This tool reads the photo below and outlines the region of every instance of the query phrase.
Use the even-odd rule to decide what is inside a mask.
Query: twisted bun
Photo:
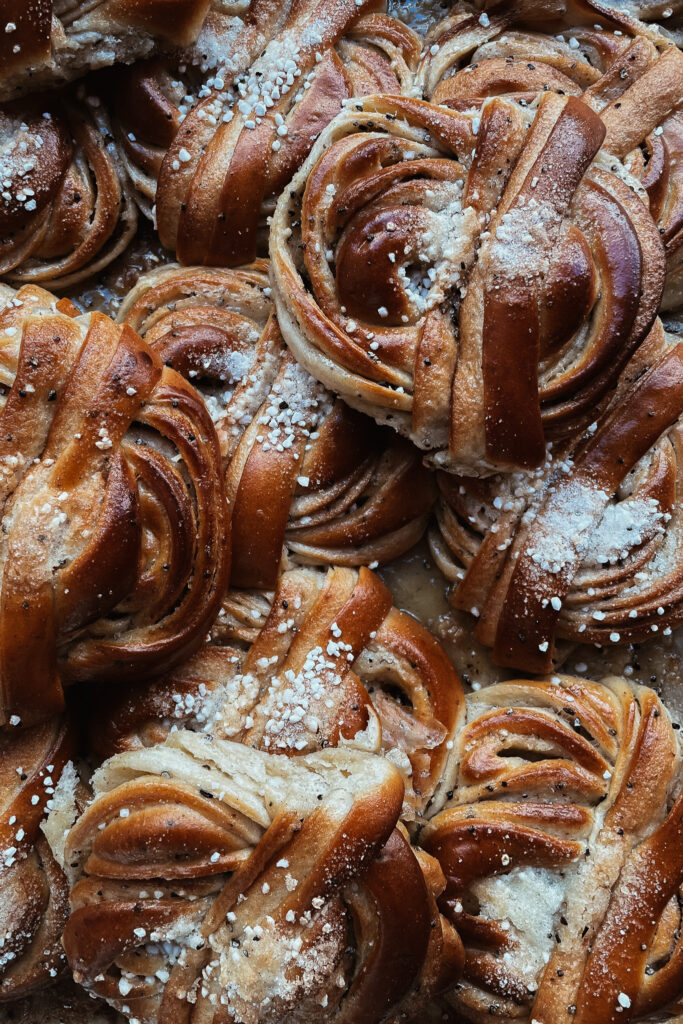
[[[544,91],[578,96],[603,118],[607,130],[603,149],[626,161],[629,171],[641,179],[648,194],[650,211],[660,231],[667,258],[667,279],[662,308],[675,309],[683,303],[682,269],[683,253],[683,132],[678,104],[683,90],[683,56],[669,38],[627,15],[622,7],[611,11],[601,4],[586,2],[561,5],[547,3],[498,5],[489,17],[462,7],[429,32],[418,76],[424,96],[433,102],[462,109],[481,105],[488,97],[505,95],[523,102],[531,102]]]
[[[422,536],[437,491],[413,448],[335,399],[294,362],[285,347],[273,314],[265,260],[239,270],[163,267],[142,277],[121,306],[118,317],[139,332],[167,365],[173,366],[201,391],[212,414],[221,445],[227,494],[232,510],[233,556],[231,579],[233,586],[274,588],[285,553],[295,561],[353,565],[388,561],[404,553]]]
[[[4,0],[2,11],[3,26],[0,35],[0,100],[8,100],[21,93],[51,86],[82,75],[87,71],[121,61],[130,62],[149,53],[159,46],[185,46],[196,40],[212,0],[174,0],[171,6],[163,0],[135,0],[125,3],[115,0],[93,3],[88,0],[75,0],[66,4],[49,0]]]
[[[558,640],[606,645],[645,641],[661,631],[667,636],[683,616],[679,533],[679,466],[683,404],[683,345],[666,341],[661,329],[654,332],[623,380],[611,406],[575,445],[559,449],[534,477],[493,477],[483,482],[442,476],[438,534],[432,535],[432,549],[442,569],[454,581],[453,604],[477,616],[477,637],[492,648],[497,663],[536,672],[548,671],[563,649]]]
[[[406,813],[410,818],[442,803],[453,779],[452,739],[462,713],[462,690],[458,677],[441,646],[417,620],[393,607],[390,592],[372,572],[335,568],[325,574],[305,569],[283,573],[269,611],[256,636],[245,642],[234,635],[223,611],[218,618],[213,641],[179,669],[140,692],[139,686],[119,691],[99,706],[91,727],[91,744],[103,756],[160,742],[174,725],[241,742],[271,753],[296,755],[338,745],[385,753],[402,771],[406,786]],[[229,641],[220,637],[227,627]]]
[[[199,645],[219,606],[229,572],[229,546],[218,442],[204,403],[183,378],[166,367],[128,326],[119,327],[99,312],[80,317],[76,308],[31,285],[14,293],[8,288],[0,315],[3,395],[0,413],[2,428],[0,495],[3,511],[1,566],[0,686],[3,722],[17,715],[25,725],[43,719],[63,706],[63,685],[78,680],[117,679],[166,669]]]
[[[668,792],[679,766],[679,753],[668,715],[653,691],[613,678],[599,684],[569,677],[554,677],[551,682],[510,681],[469,696],[467,722],[458,736],[459,774],[450,804],[423,829],[419,841],[441,864],[448,883],[439,906],[458,928],[466,947],[465,977],[447,998],[467,1021],[538,1021],[542,1024],[607,1024],[663,1008],[680,989],[678,893],[683,879],[683,866],[673,848],[680,830],[679,802],[666,817]],[[655,867],[657,852],[662,856],[661,867]]]
[[[419,56],[419,39],[405,25],[383,14],[367,13],[378,5],[371,0],[275,5],[257,33],[249,22],[238,35],[235,61],[207,75],[184,63],[182,72],[162,61],[130,71],[118,101],[119,142],[132,179],[141,196],[143,209],[148,213],[156,200],[156,221],[163,246],[175,252],[180,262],[236,266],[254,259],[264,240],[264,219],[317,138],[347,97],[380,91],[399,92],[412,86],[412,74]]]
[[[57,102],[34,100],[6,106],[0,113],[0,175],[3,185],[0,201],[0,273],[18,282],[51,282],[64,288],[106,267],[124,249],[136,231],[137,220],[136,209],[124,178],[105,112],[84,97],[71,96]]]
[[[64,934],[65,950],[78,981],[146,1024],[176,1020],[217,1022],[227,1017],[257,1021],[327,1020],[332,1011],[340,1021],[376,1020],[395,1010],[426,975],[425,960],[435,952],[430,934],[438,924],[422,870],[401,833],[394,830],[403,797],[400,776],[387,761],[352,750],[330,750],[297,758],[279,758],[233,743],[177,731],[162,746],[114,757],[95,775],[95,800],[76,825],[67,840],[68,862],[75,864],[71,915]]]
[[[669,40],[632,17],[624,9],[584,0],[557,3],[553,0],[535,1],[503,4],[485,14],[465,4],[455,4],[453,12],[430,29],[417,76],[425,99],[457,108],[496,95],[508,95],[531,101],[542,90],[583,97],[595,110],[621,97],[657,60],[658,53],[672,46]]]
[[[606,131],[599,117],[578,99],[543,94],[531,124],[529,109],[504,98],[488,101],[477,116],[410,100],[374,97],[350,105],[324,133],[278,204],[271,233],[271,254],[277,315],[285,338],[301,365],[351,404],[412,438],[436,466],[473,475],[536,467],[544,462],[546,441],[575,435],[605,402],[627,360],[645,338],[655,318],[664,280],[664,259],[659,236],[638,193],[601,161],[592,164]]]

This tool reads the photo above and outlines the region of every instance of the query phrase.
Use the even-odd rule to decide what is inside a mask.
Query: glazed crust
[[[140,333],[166,364],[172,366],[203,394],[212,412],[222,449],[227,498],[232,509],[233,554],[231,580],[233,586],[274,588],[283,560],[344,565],[384,562],[400,556],[422,537],[436,494],[434,482],[412,447],[336,400],[298,366],[287,351],[272,312],[266,260],[235,271],[169,265],[143,276],[119,309],[119,318]]]
[[[133,684],[100,703],[91,723],[90,744],[102,756],[153,745],[163,739],[174,726],[199,730],[278,754],[298,755],[332,746],[351,746],[388,755],[401,770],[406,784],[405,816],[412,818],[440,806],[451,786],[455,765],[451,748],[464,708],[461,684],[447,656],[433,636],[417,620],[393,607],[390,592],[372,572],[335,568],[325,574],[306,569],[284,572],[259,631],[247,643],[232,630],[228,614],[219,614],[213,641],[178,671],[142,690]]]
[[[225,1014],[255,1020],[326,1019],[333,1007],[340,1021],[374,1021],[399,1005],[418,978],[429,947],[431,914],[424,874],[401,834],[393,830],[401,805],[402,787],[398,773],[384,760],[356,752],[333,750],[296,759],[276,758],[237,744],[177,732],[161,747],[115,757],[96,776],[97,798],[69,836],[67,858],[76,864],[71,916],[63,939],[70,963],[81,983],[146,1022],[222,1020]],[[283,972],[283,953],[290,966]]]
[[[112,680],[161,670],[186,656],[200,643],[219,606],[229,571],[229,525],[221,481],[219,442],[202,401],[180,376],[166,367],[129,327],[120,327],[98,312],[83,317],[66,299],[60,302],[33,285],[14,293],[8,288],[0,318],[3,347],[3,513],[0,647],[3,722],[17,716],[24,725],[41,720],[63,707],[63,686],[78,680]]]
[[[630,1010],[635,1017],[665,1007],[681,986],[677,895],[683,880],[679,854],[672,851],[680,830],[680,800],[666,817],[669,790],[679,768],[678,748],[669,718],[653,691],[614,678],[598,684],[568,677],[553,677],[552,682],[517,680],[491,687],[469,697],[467,722],[458,737],[460,772],[450,805],[425,826],[419,840],[441,864],[448,883],[440,905],[457,926],[466,946],[465,979],[449,998],[468,1021],[538,1020],[541,1024],[616,1023]],[[658,854],[662,857],[660,869],[645,868]]]

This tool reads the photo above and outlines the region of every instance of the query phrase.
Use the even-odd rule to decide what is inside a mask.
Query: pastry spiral
[[[208,75],[185,61],[181,70],[164,60],[133,68],[121,84],[118,75],[113,85],[120,148],[144,210],[149,214],[156,199],[156,221],[163,246],[175,252],[180,262],[233,267],[252,260],[265,244],[264,218],[309,151],[315,139],[349,96],[378,92],[395,93],[410,88],[420,52],[419,40],[408,27],[384,14],[369,13],[379,6],[375,0],[325,0],[287,5],[275,5],[258,29],[249,21],[234,43],[236,58]]]
[[[30,100],[6,106],[0,112],[0,273],[17,282],[49,282],[60,287],[71,285],[105,267],[122,252],[136,231],[137,215],[104,111],[83,93],[57,101]]]
[[[53,798],[66,764],[74,754],[75,740],[72,725],[64,719],[55,719],[28,729],[14,729],[0,739],[0,1003],[17,999],[51,983],[56,976],[64,971],[66,964],[60,936],[68,914],[68,883],[40,828],[53,804]]]
[[[149,54],[159,47],[186,46],[196,40],[211,4],[210,0],[108,0],[3,0],[0,33],[0,100],[8,100],[21,93],[49,87],[119,61],[128,62]],[[232,0],[220,5],[240,9]]]
[[[326,574],[310,570],[292,570],[282,575],[268,614],[255,638],[245,643],[235,636],[225,611],[220,612],[211,641],[179,669],[143,689],[132,684],[99,703],[91,724],[91,745],[102,757],[159,743],[173,726],[205,732],[274,753],[296,755],[334,746],[351,746],[388,756],[405,776],[407,817],[441,805],[451,784],[454,767],[451,743],[463,711],[462,684],[445,653],[433,636],[415,618],[393,607],[390,592],[374,574],[363,568],[360,572],[336,567]]]
[[[83,316],[68,302],[29,284],[14,292],[5,286],[1,296],[0,496],[3,518],[0,539],[0,720],[5,724],[15,716],[26,726],[62,709],[64,684],[84,680],[115,680],[164,671],[200,644],[220,605],[229,570],[229,539],[218,439],[201,397],[126,326],[118,326],[99,312]]]
[[[490,687],[467,697],[467,721],[456,739],[460,766],[450,804],[424,827],[419,841],[440,863],[448,882],[439,907],[456,925],[467,950],[464,977],[447,998],[466,1021],[609,1024],[636,1019],[666,1006],[682,992],[679,891],[683,880],[680,798],[667,817],[668,795],[681,761],[669,716],[653,691],[612,677],[600,684],[558,675],[546,683],[517,680]]]
[[[592,0],[573,0],[557,3],[551,0],[516,3],[504,2],[483,13],[466,3],[455,3],[450,14],[428,32],[418,74],[419,84],[424,98],[436,103],[463,108],[495,95],[509,95],[531,102],[541,90],[582,97],[596,110],[616,101],[644,74],[652,69],[660,52],[672,48],[670,40],[629,15],[622,4],[618,9]],[[653,110],[642,110],[639,114],[648,116]],[[655,105],[663,98],[654,96]]]
[[[437,467],[470,475],[537,467],[544,462],[546,442],[576,435],[604,404],[629,356],[637,349],[654,322],[665,276],[661,241],[637,186],[613,157],[595,159],[606,132],[601,119],[578,98],[543,94],[535,111],[505,98],[492,98],[475,114],[405,99],[377,97],[350,103],[321,136],[305,164],[278,202],[271,232],[271,260],[278,320],[287,343],[302,366],[351,404],[410,437]]]
[[[611,406],[576,444],[551,452],[545,466],[534,475],[495,476],[483,481],[442,475],[438,531],[432,535],[432,550],[440,567],[454,583],[453,605],[477,616],[477,638],[492,648],[496,663],[527,671],[546,672],[563,651],[561,641],[596,643],[602,646],[645,641],[661,632],[667,636],[683,619],[683,569],[680,556],[681,458],[683,399],[683,344],[665,340],[661,328],[653,332],[623,380]]]
[[[487,97],[506,95],[527,103],[545,91],[581,97],[605,122],[607,133],[603,149],[623,159],[647,190],[650,210],[660,231],[667,256],[667,277],[663,307],[670,310],[683,304],[683,119],[677,108],[683,91],[683,56],[669,38],[628,16],[623,7],[610,11],[603,5],[584,0],[565,4],[560,20],[556,4],[498,4],[489,17],[462,5],[428,34],[418,77],[424,96],[433,102],[461,109],[480,105]]]
[[[164,745],[113,757],[94,776],[95,799],[67,837],[67,860],[73,865],[72,912],[63,939],[75,979],[142,1024],[236,1021],[305,1021],[376,1022],[397,1010],[413,988],[430,973],[424,962],[444,953],[433,944],[439,920],[420,865],[400,831],[394,830],[403,798],[400,775],[386,760],[351,750],[331,750],[294,759],[274,757],[238,744],[181,731],[171,735]],[[451,930],[452,948],[460,948]]]
[[[388,561],[404,553],[423,535],[436,494],[435,484],[412,447],[337,400],[295,363],[284,345],[272,308],[265,260],[239,270],[163,267],[142,277],[119,309],[119,319],[138,331],[166,363],[184,375],[203,394],[215,422],[222,449],[227,493],[232,510],[233,554],[231,580],[233,586],[274,588],[284,555],[298,561],[352,565]]]

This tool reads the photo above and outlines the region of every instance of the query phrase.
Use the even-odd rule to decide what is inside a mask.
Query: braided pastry
[[[683,115],[677,110],[683,90],[683,55],[668,39],[626,15],[622,7],[611,12],[589,0],[567,2],[560,21],[556,3],[498,3],[489,18],[462,5],[428,35],[419,74],[421,89],[432,102],[463,109],[482,104],[487,97],[507,95],[526,103],[545,90],[579,97],[604,119],[607,133],[603,148],[621,158],[647,189],[651,214],[658,224],[667,255],[667,282],[663,307],[671,309],[683,304]]]
[[[275,587],[284,550],[296,560],[350,565],[390,560],[402,554],[422,537],[436,494],[434,483],[412,446],[372,423],[329,394],[293,361],[286,348],[273,315],[265,260],[239,270],[163,267],[143,276],[119,309],[119,319],[131,325],[162,357],[202,392],[216,425],[226,469],[226,490],[232,509],[233,558],[231,579],[234,587]]]
[[[621,369],[652,327],[663,286],[664,259],[659,236],[632,180],[614,158],[593,162],[606,131],[599,117],[577,98],[543,94],[536,113],[506,98],[489,99],[477,115],[410,100],[376,97],[352,103],[331,123],[278,203],[271,232],[271,256],[276,306],[283,335],[301,365],[352,405],[405,433],[441,468],[479,475],[498,469],[531,469],[544,463],[546,440],[570,436],[590,422],[613,388]]]
[[[65,959],[60,939],[68,913],[68,887],[66,879],[41,831],[41,824],[52,805],[56,787],[75,746],[72,726],[62,718],[0,736],[0,1003],[19,998],[52,982],[65,969]]]
[[[422,95],[431,102],[464,108],[495,95],[510,95],[530,103],[539,92],[549,91],[582,97],[595,111],[613,103],[658,62],[658,50],[675,49],[669,40],[627,14],[623,4],[614,9],[592,0],[535,0],[515,4],[506,0],[483,14],[467,3],[457,2],[446,19],[429,29],[418,74]],[[662,96],[652,96],[653,108],[640,110],[639,120],[652,114]]]
[[[0,552],[0,719],[4,724],[15,715],[24,725],[41,720],[63,707],[63,685],[79,680],[113,680],[165,670],[200,644],[220,605],[229,569],[229,549],[218,440],[203,402],[182,377],[164,366],[128,326],[120,327],[99,312],[82,317],[66,299],[56,305],[52,295],[29,284],[15,293],[4,286],[0,322],[2,396],[0,400],[0,497],[3,513]]]
[[[467,723],[456,738],[460,770],[449,805],[424,827],[419,842],[440,862],[448,883],[439,906],[458,928],[467,949],[464,978],[448,997],[464,1019],[478,1022],[535,1021],[539,1024],[618,1024],[667,1005],[683,988],[680,951],[680,909],[676,898],[683,879],[680,840],[680,800],[666,819],[668,792],[679,766],[679,752],[669,717],[653,691],[612,677],[600,684],[565,676],[542,682],[518,680],[489,687],[467,697]]]
[[[443,649],[427,630],[411,616],[392,607],[391,593],[369,569],[354,571],[336,567],[326,574],[310,570],[292,570],[282,575],[268,614],[256,637],[246,643],[235,637],[229,617],[221,612],[213,631],[213,639],[182,667],[140,692],[139,685],[119,690],[99,705],[91,722],[91,746],[103,756],[147,746],[161,741],[173,726],[207,732],[267,751],[296,755],[339,745],[385,753],[399,767],[406,779],[406,813],[410,818],[442,803],[453,776],[452,739],[463,708],[461,683]]]
[[[196,40],[212,0],[3,0],[0,33],[0,100],[7,100],[20,93],[46,87],[82,75],[87,71],[121,61],[128,62],[151,53],[158,45],[185,46]],[[233,0],[222,0],[222,5],[238,10],[243,6]]]
[[[117,68],[116,72],[102,77],[103,91],[114,114],[114,125],[122,159],[135,190],[137,202],[147,217],[155,219],[154,202],[158,177],[167,151],[184,120],[201,98],[205,98],[217,79],[222,89],[244,74],[270,41],[283,30],[292,12],[292,3],[260,0],[251,16],[248,7],[244,17],[226,20],[216,11],[209,12],[197,47],[179,54],[160,56],[138,62],[130,68]]]
[[[376,92],[395,93],[410,88],[420,49],[419,39],[405,25],[381,13],[364,13],[378,7],[376,0],[309,0],[295,4],[273,5],[273,16],[258,30],[249,22],[235,43],[236,59],[206,75],[189,63],[178,66],[161,60],[132,69],[121,83],[119,76],[113,83],[120,148],[144,210],[149,215],[156,198],[156,220],[162,245],[175,251],[180,262],[235,266],[253,259],[265,245],[264,218],[322,130],[337,113],[346,97]]]
[[[680,558],[681,458],[683,399],[683,343],[666,343],[661,331],[641,348],[640,358],[630,368],[610,408],[577,443],[552,453],[545,466],[534,475],[496,476],[484,481],[441,477],[442,500],[438,518],[440,533],[432,536],[432,550],[441,568],[456,584],[452,599],[455,606],[477,616],[477,638],[492,648],[496,663],[535,672],[548,671],[563,649],[556,650],[556,639],[605,645],[641,642],[662,631],[667,636],[683,617],[683,571]]]
[[[422,869],[401,832],[394,829],[401,806],[402,788],[399,774],[386,760],[352,750],[329,750],[296,758],[278,758],[239,744],[177,731],[163,745],[113,757],[94,776],[95,799],[67,837],[67,860],[73,866],[72,912],[64,934],[64,946],[76,979],[141,1024],[239,1021],[252,1023],[305,1021],[376,1022],[396,1011],[415,984],[430,976],[424,961],[448,953],[443,941],[458,951],[458,940],[446,926],[440,950],[433,946],[439,920]]]
[[[73,284],[107,266],[126,246],[136,231],[137,215],[103,109],[82,95],[48,102],[33,100],[6,106],[0,113],[0,273],[18,282],[53,282],[61,287]]]

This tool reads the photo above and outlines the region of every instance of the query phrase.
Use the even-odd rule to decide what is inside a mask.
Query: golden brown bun
[[[130,62],[159,48],[188,45],[196,41],[212,0],[105,0],[93,3],[89,0],[76,0],[67,4],[52,0],[4,0],[2,7],[2,27],[0,31],[0,100],[10,99],[19,94],[48,87],[118,61]],[[238,7],[228,1],[227,8]]]
[[[154,201],[160,240],[181,262],[235,267],[252,260],[267,245],[265,217],[319,135],[348,97],[380,92],[397,93],[411,88],[420,50],[420,39],[404,24],[378,11],[384,6],[375,0],[308,0],[294,4],[269,1],[259,4],[258,17],[247,19],[236,37],[231,33],[223,49],[232,59],[209,69],[186,62],[152,61],[111,79],[111,99],[116,112],[117,140],[143,210],[150,216]]]
[[[385,562],[400,556],[421,538],[436,496],[434,481],[412,446],[337,400],[295,363],[284,344],[272,312],[267,261],[260,261],[237,270],[169,265],[144,275],[126,298],[117,316],[138,331],[164,361],[186,377],[204,396],[213,418],[222,448],[227,496],[232,510],[233,553],[231,579],[233,587],[275,587],[283,561],[353,565]]]
[[[16,293],[5,287],[0,312],[1,372],[5,389],[0,410],[2,427],[0,497],[4,519],[0,555],[0,688],[3,725],[17,717],[26,726],[62,709],[64,685],[77,681],[110,681],[162,671],[199,645],[220,604],[229,571],[229,537],[218,442],[203,401],[181,376],[166,368],[131,328],[118,326],[99,312],[81,316],[72,304],[29,284]]]
[[[335,567],[326,574],[310,570],[293,570],[282,574],[268,613],[249,640],[233,628],[236,601],[241,601],[248,619],[259,609],[244,606],[244,594],[230,593],[213,629],[213,640],[179,669],[144,688],[134,683],[98,701],[90,728],[91,745],[101,756],[150,746],[165,738],[171,728],[191,728],[277,754],[297,755],[342,744],[385,754],[399,767],[406,781],[406,814],[410,819],[443,803],[455,769],[452,741],[464,708],[460,681],[443,649],[429,632],[411,616],[393,607],[390,592],[372,572]]]
[[[318,140],[308,160],[278,202],[271,232],[271,257],[275,299],[281,330],[294,355],[311,373],[351,404],[410,437],[437,467],[467,475],[536,468],[544,462],[546,442],[576,435],[604,406],[621,370],[654,324],[666,268],[660,238],[636,185],[613,157],[595,159],[606,132],[602,121],[581,99],[545,93],[531,109],[507,98],[492,98],[477,113],[456,111],[414,100],[375,97],[351,103]]]
[[[502,3],[483,14],[466,4],[456,4],[453,13],[429,31],[418,76],[425,99],[459,109],[479,105],[488,97],[504,95],[530,103],[543,91],[579,96],[602,118],[608,128],[603,148],[621,158],[647,189],[651,214],[659,227],[667,258],[667,279],[662,308],[672,309],[683,304],[683,136],[681,112],[676,110],[683,90],[683,58],[669,36],[630,16],[637,4],[605,4],[584,0],[558,4],[544,0],[534,3]],[[669,17],[676,15],[675,4],[661,5]]]
[[[460,767],[450,804],[423,829],[419,842],[440,862],[448,884],[438,904],[460,932],[467,950],[464,977],[447,999],[466,1021],[537,1021],[541,1024],[614,1024],[621,1020],[639,1020],[670,1005],[681,992],[680,893],[683,879],[681,798],[670,806],[681,758],[669,717],[653,690],[612,678],[599,683],[557,675],[549,681],[513,680],[468,696],[467,722],[456,740]]]
[[[403,799],[400,775],[386,760],[351,750],[330,750],[297,758],[277,757],[234,743],[177,731],[161,746],[116,756],[95,775],[95,800],[67,837],[67,858],[73,869],[72,911],[63,940],[76,980],[145,1024],[181,1019],[214,1022],[231,1018],[258,1021],[325,1021],[333,1011],[340,1022],[375,1021],[394,1011],[429,974],[424,962],[441,951],[431,935],[440,924],[424,872],[401,832],[394,829]]]
[[[547,672],[567,651],[567,642],[607,645],[643,642],[661,633],[667,637],[683,618],[681,550],[679,541],[681,424],[683,413],[683,345],[666,336],[657,324],[624,375],[611,404],[577,442],[552,449],[545,465],[533,476],[495,476],[483,481],[440,475],[442,498],[438,515],[439,531],[432,534],[432,549],[439,565],[455,584],[451,599],[456,607],[475,616],[477,638],[492,649],[496,663],[531,672]]]
[[[44,96],[6,105],[0,111],[0,143],[3,149],[0,168],[3,185],[0,200],[0,273],[16,283],[50,283],[61,288],[76,283],[106,267],[125,249],[135,232],[138,216],[111,133],[108,117],[97,99],[80,90],[57,97]]]

